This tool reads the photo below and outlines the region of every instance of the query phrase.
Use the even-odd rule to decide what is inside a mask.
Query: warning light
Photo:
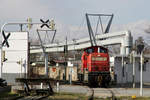
[[[27,21],[29,24],[28,23],[27,27],[29,30],[32,28],[32,23],[31,25],[32,21],[32,18],[28,18]]]
[[[51,30],[55,30],[55,24],[54,20],[52,20],[48,23],[50,23],[49,26],[49,27]]]

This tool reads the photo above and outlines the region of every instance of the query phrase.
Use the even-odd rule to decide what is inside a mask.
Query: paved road
[[[97,97],[103,98],[107,97],[111,97],[113,93],[115,96],[131,96],[133,95],[140,96],[139,94],[139,90],[141,89],[137,88],[133,89],[134,88],[93,88],[94,92],[94,96]],[[91,93],[92,93],[90,88],[86,86],[70,85],[61,85],[59,91],[62,92],[78,93],[82,93],[87,95],[91,95]],[[143,96],[145,96],[150,97],[150,88],[144,88],[143,91]],[[55,92],[56,90],[56,86],[54,90]]]
[[[81,93],[85,94],[89,91],[91,90],[86,86],[72,85],[60,85],[59,90],[60,92],[64,92],[77,93]],[[56,86],[54,89],[55,92],[57,92]]]

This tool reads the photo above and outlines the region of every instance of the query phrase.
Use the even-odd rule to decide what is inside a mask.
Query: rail
[[[52,95],[54,93],[51,85],[52,82],[55,82],[55,80],[51,78],[16,78],[16,82],[20,82],[24,84],[24,91],[26,95],[30,95],[31,93],[31,92],[35,91],[37,94],[42,93],[49,93],[47,94]],[[37,85],[38,82],[38,84],[41,83],[45,84],[49,87],[46,89],[33,89],[28,85]]]

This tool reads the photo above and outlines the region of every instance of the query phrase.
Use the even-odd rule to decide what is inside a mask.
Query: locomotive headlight
[[[107,59],[107,57],[92,57],[92,61],[106,61]]]
[[[103,57],[103,61],[106,61],[107,59],[107,57]]]

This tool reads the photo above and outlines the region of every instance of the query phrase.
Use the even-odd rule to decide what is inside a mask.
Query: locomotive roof
[[[101,48],[108,49],[102,46],[89,46],[91,47],[84,48],[84,50],[95,47],[100,47]]]

